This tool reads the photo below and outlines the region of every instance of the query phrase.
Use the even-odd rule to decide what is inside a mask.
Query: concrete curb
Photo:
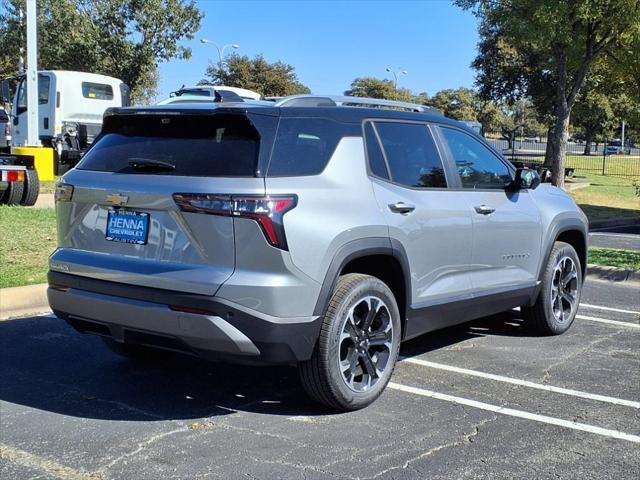
[[[609,228],[614,227],[631,226],[640,225],[640,217],[635,218],[617,219],[600,220],[594,221],[589,223],[589,231],[592,231],[596,229]]]
[[[49,308],[46,292],[47,288],[47,284],[39,284],[26,286],[6,288],[0,289],[0,320],[16,317],[47,312]]]
[[[579,182],[575,182],[577,183],[565,183],[565,191],[569,192],[577,190],[591,186],[591,183]]]
[[[34,206],[29,208],[54,208],[55,206],[54,194],[50,193],[40,193]]]
[[[587,277],[593,280],[617,282],[624,282],[636,286],[636,285],[640,287],[640,270],[636,270],[590,264],[589,264],[587,266]]]

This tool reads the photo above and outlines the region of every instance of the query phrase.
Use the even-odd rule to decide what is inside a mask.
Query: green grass
[[[640,270],[640,252],[638,251],[593,247],[589,247],[589,263],[598,265],[616,267],[636,270]]]
[[[571,181],[575,183],[585,182],[590,183],[589,187],[571,191],[571,194],[590,220],[634,218],[640,217],[640,197],[636,195],[636,188],[633,184],[634,178],[619,176],[603,176],[593,172],[577,171]]]
[[[636,178],[640,178],[640,156],[636,155],[632,156],[618,155],[609,155],[604,160],[605,173],[609,176],[630,176],[632,173]],[[589,156],[579,155],[568,155],[566,159],[566,166],[575,168],[579,170],[588,169],[594,173],[602,174],[603,160],[602,155],[593,155]]]
[[[0,246],[2,252],[0,266],[0,288],[42,283],[46,282],[46,276],[48,265],[48,257],[56,247],[56,227],[55,212],[53,208],[36,209],[32,208],[0,206]]]
[[[602,156],[569,155],[566,160],[566,167],[572,167],[576,169],[573,178],[569,178],[566,182],[577,183],[591,183],[589,187],[571,191],[571,194],[586,214],[590,221],[611,219],[640,218],[640,197],[636,195],[637,188],[633,184],[640,185],[640,156],[608,156],[606,160],[606,169],[607,175],[602,176]],[[530,161],[543,163],[544,157],[530,158]]]

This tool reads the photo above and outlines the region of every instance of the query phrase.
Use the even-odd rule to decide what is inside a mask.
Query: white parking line
[[[591,304],[583,303],[581,302],[579,306],[593,309],[597,309],[607,311],[611,311],[615,312],[632,314],[636,314],[640,315],[640,312],[636,311],[621,309],[603,306],[600,306]]]
[[[467,369],[409,357],[401,357],[402,362],[409,363],[471,376],[493,380],[545,391],[563,394],[593,400],[640,409],[640,402],[628,400],[580,391],[522,380],[504,376]]]
[[[592,321],[602,323],[632,328],[640,329],[640,324],[622,321],[618,321],[606,319],[595,317],[580,315],[576,315],[577,320],[578,319]]]
[[[635,443],[640,443],[640,436],[571,421],[509,408],[499,406],[424,389],[390,382],[388,385],[389,388],[413,394],[445,401],[493,412],[499,414],[530,420],[538,422],[591,433],[607,437],[628,441]]]
[[[9,461],[34,470],[38,470],[44,472],[49,476],[64,480],[94,480],[101,478],[96,475],[77,470],[61,464],[54,461],[8,445],[0,444],[0,458],[5,459]]]

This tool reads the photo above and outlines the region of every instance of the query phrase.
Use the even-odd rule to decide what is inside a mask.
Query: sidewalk
[[[35,205],[32,207],[26,207],[29,208],[55,208],[54,194],[50,193],[40,193]]]
[[[30,315],[47,312],[49,308],[46,294],[47,284],[39,284],[26,286],[6,288],[0,289],[0,320],[15,317]]]

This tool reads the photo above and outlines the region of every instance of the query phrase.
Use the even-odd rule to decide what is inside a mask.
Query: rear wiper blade
[[[173,171],[176,169],[175,165],[170,163],[157,160],[141,158],[131,158],[128,163],[131,167],[137,170],[162,170]]]

